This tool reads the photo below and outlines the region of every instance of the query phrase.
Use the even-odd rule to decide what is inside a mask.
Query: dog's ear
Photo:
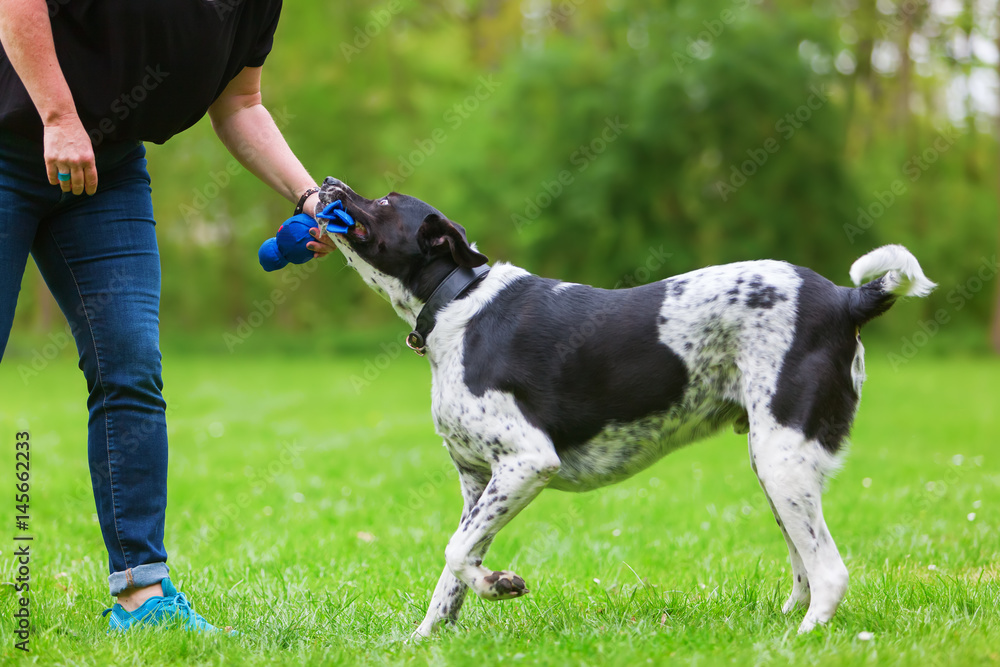
[[[418,232],[418,244],[422,252],[432,255],[437,255],[449,251],[453,260],[460,266],[468,268],[480,266],[488,261],[488,257],[472,248],[466,237],[465,230],[459,225],[436,214],[429,214],[425,218]]]

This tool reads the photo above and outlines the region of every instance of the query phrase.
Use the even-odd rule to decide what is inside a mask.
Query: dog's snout
[[[346,204],[349,197],[356,196],[350,187],[340,180],[331,176],[327,176],[322,183],[320,198],[325,204],[340,199]]]
[[[329,176],[324,179],[321,191],[329,194],[335,197],[339,197],[343,194],[350,193],[354,194],[351,189],[344,183],[340,180],[331,176]]]
[[[321,191],[321,199],[324,195],[331,200],[342,199],[347,203],[347,198],[355,199],[359,197],[346,183],[332,176],[329,176],[324,179]]]

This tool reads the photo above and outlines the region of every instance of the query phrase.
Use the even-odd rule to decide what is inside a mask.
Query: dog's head
[[[337,179],[329,177],[324,180],[320,193],[320,209],[339,199],[356,224],[345,234],[331,234],[348,261],[371,288],[389,301],[400,316],[412,323],[420,309],[433,291],[456,266],[472,268],[486,263],[489,259],[478,251],[467,239],[464,228],[446,218],[440,211],[413,197],[393,192],[379,199],[366,199]]]

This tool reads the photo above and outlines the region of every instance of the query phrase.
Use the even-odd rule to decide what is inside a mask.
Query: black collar
[[[474,268],[456,267],[438,286],[433,292],[417,316],[415,328],[406,338],[406,343],[417,355],[424,356],[426,349],[426,339],[435,326],[437,313],[455,299],[459,297],[464,293],[475,283],[488,273],[491,268],[487,263]]]

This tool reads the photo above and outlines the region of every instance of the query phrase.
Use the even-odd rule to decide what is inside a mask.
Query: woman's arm
[[[42,120],[44,127],[44,155],[49,182],[68,192],[94,194],[97,187],[97,173],[92,143],[78,116],[73,98],[57,59],[46,0],[0,0],[0,42],[15,71],[25,87]],[[71,173],[71,181],[59,183],[56,172]]]
[[[315,186],[315,182],[292,151],[269,113],[262,104],[260,89],[261,69],[248,67],[235,77],[208,110],[215,132],[233,156],[254,175],[291,202],[296,202],[307,189]],[[336,248],[332,241],[323,238],[322,242],[311,242],[307,247],[318,254],[325,254]],[[314,217],[319,194],[314,193],[305,202],[304,211]]]

